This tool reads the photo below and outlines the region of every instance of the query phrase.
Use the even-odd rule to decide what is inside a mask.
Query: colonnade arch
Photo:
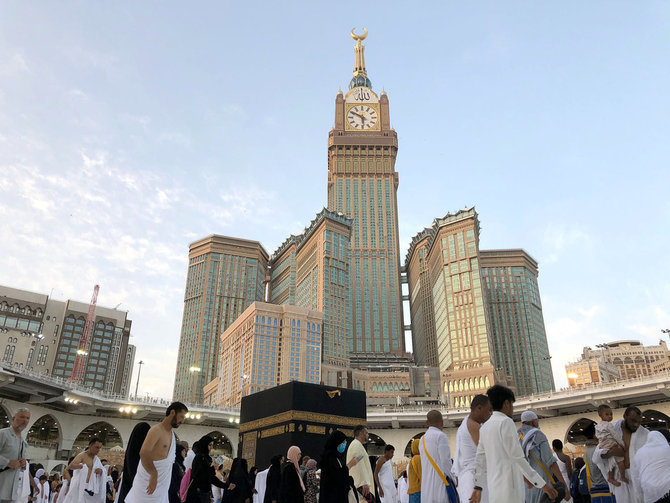
[[[44,414],[35,421],[27,432],[26,439],[29,445],[58,449],[62,439],[62,430],[59,422],[55,416],[51,414]]]
[[[668,430],[670,427],[670,417],[667,415],[657,410],[650,409],[642,411],[642,418],[641,425],[645,427],[650,430]]]
[[[409,441],[408,441],[404,450],[404,456],[408,458],[412,458],[411,447],[413,440],[417,439],[422,437],[424,433],[423,432],[415,434]]]
[[[11,415],[9,411],[0,403],[0,428],[4,428],[10,426],[11,420]]]
[[[383,455],[386,443],[383,438],[378,435],[373,433],[369,433],[369,437],[368,441],[365,445],[368,455],[373,456],[378,456]]]
[[[233,447],[231,442],[229,438],[223,433],[217,430],[214,430],[207,434],[214,440],[214,445],[210,455],[213,458],[217,456],[222,455],[228,458],[233,458]]]
[[[565,434],[565,439],[564,443],[569,443],[580,446],[585,444],[587,439],[583,432],[588,426],[597,423],[593,420],[585,417],[581,417],[572,423],[569,427]]]
[[[110,448],[119,446],[122,447],[124,446],[123,440],[117,428],[106,421],[99,421],[89,425],[81,431],[75,439],[73,444],[73,448],[85,449],[93,438],[99,438],[105,448]]]

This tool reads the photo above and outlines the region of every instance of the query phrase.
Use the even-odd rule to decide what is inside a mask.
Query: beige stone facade
[[[272,256],[270,260],[270,271],[269,298],[271,303],[294,305],[323,313],[323,328],[321,341],[322,353],[322,363],[327,366],[342,369],[348,365],[347,348],[347,340],[351,331],[351,308],[348,302],[351,294],[350,261],[350,244],[351,220],[342,215],[323,209],[303,232],[286,240]]]
[[[580,360],[565,365],[570,387],[577,387],[598,382],[607,382],[618,379],[622,380],[641,377],[666,370],[670,359],[670,352],[665,341],[661,340],[657,346],[645,346],[636,340],[622,340],[600,345],[598,349],[594,350],[589,347],[584,347]]]
[[[69,379],[72,374],[77,351],[88,313],[89,304],[72,300],[62,301],[55,300],[46,295],[0,285],[0,358],[4,363],[32,371]],[[130,332],[132,323],[126,312],[97,305],[95,312],[95,317],[89,338],[88,353],[85,357],[81,383],[95,390],[127,396],[130,389],[130,381],[133,368],[135,349],[129,342]]]
[[[322,313],[301,307],[254,302],[222,333],[218,376],[204,387],[204,403],[213,406],[239,406],[243,396],[295,380],[318,384],[320,380]]]
[[[479,258],[479,223],[475,209],[466,209],[434,221],[433,225],[417,235],[411,243],[406,262],[412,320],[412,334],[417,353],[417,362],[436,363],[442,373],[443,391],[450,406],[467,406],[474,395],[496,382],[506,382],[502,372],[496,371],[492,363],[485,312],[485,303],[481,282]]]

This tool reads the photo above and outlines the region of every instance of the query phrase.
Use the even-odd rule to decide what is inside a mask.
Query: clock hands
[[[363,115],[357,113],[352,110],[351,109],[350,113],[360,118],[363,124],[361,125],[364,125],[366,120],[366,117]]]

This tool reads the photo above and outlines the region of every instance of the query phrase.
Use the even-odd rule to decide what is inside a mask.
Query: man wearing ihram
[[[14,503],[20,501],[26,501],[30,493],[30,485],[27,459],[27,443],[22,437],[22,433],[30,422],[30,411],[26,408],[19,408],[15,414],[9,427],[0,429],[0,503]]]
[[[474,490],[469,503],[480,503],[483,480],[486,478],[492,501],[496,503],[524,503],[525,487],[524,478],[535,487],[541,488],[552,502],[557,496],[557,491],[549,484],[530,466],[523,453],[512,417],[513,413],[514,393],[510,389],[497,384],[487,391],[493,410],[492,417],[481,426],[475,463]]]

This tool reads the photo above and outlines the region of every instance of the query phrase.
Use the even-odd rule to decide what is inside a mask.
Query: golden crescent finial
[[[364,32],[364,34],[362,35],[356,35],[354,32],[355,28],[352,28],[351,32],[351,36],[354,40],[358,41],[362,41],[363,40],[367,37],[368,33],[366,28],[363,28]]]

